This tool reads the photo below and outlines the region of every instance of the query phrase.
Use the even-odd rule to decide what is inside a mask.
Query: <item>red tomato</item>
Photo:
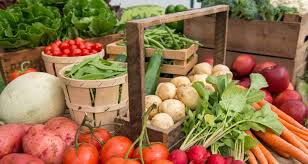
[[[71,53],[70,49],[64,49],[62,50],[63,54],[63,55],[70,56],[71,54]]]
[[[120,157],[112,157],[112,158],[108,160],[105,164],[139,164],[141,163],[135,160],[129,159],[126,160]]]
[[[110,139],[104,144],[100,153],[101,164],[103,164],[113,157],[120,157],[124,158],[129,149],[132,145],[132,141],[127,138],[128,137],[120,136],[115,136]],[[130,152],[128,157],[132,157],[131,156],[133,152],[133,148],[131,152]]]
[[[94,44],[90,42],[86,42],[85,45],[85,49],[92,50],[94,45]]]
[[[82,55],[85,56],[90,54],[90,51],[86,49],[83,49],[82,51]]]
[[[147,147],[145,147],[143,148],[142,153],[144,161],[146,164],[150,164],[152,162],[156,160],[167,160],[169,155],[169,153],[168,149],[164,144],[158,143],[154,143]],[[140,158],[139,152],[138,148],[134,151],[133,158]]]
[[[82,41],[81,43],[77,44],[79,48],[83,50],[84,48],[85,50],[85,45]]]
[[[64,50],[62,49],[66,49],[70,48],[70,46],[67,42],[63,42],[60,46],[60,49]]]
[[[71,45],[75,45],[77,43],[73,40],[69,40],[68,43]]]
[[[53,56],[61,56],[62,54],[60,49],[53,49],[52,52]]]
[[[97,149],[98,150],[102,149],[101,148],[101,146],[99,142],[97,142],[95,137],[93,136],[92,135],[89,131],[89,130],[84,133],[85,134],[80,134],[78,140],[79,143],[84,143],[82,142],[88,143],[94,145]],[[94,135],[101,141],[104,143],[106,143],[108,139],[112,138],[111,137],[111,134],[106,130],[102,128],[99,128],[95,129]]]
[[[37,72],[39,71],[34,68],[30,68],[28,69],[21,74],[26,74],[32,72]]]
[[[52,48],[51,46],[47,46],[44,50],[44,51],[47,55],[49,51],[50,52]]]
[[[168,160],[156,160],[150,163],[153,164],[172,164],[174,163]]]
[[[95,43],[94,48],[95,50],[99,52],[100,51],[102,50],[102,44],[98,43]]]
[[[71,45],[70,47],[71,51],[78,48],[78,46],[76,45]]]
[[[92,51],[91,49],[91,54],[95,54],[99,52],[93,49]]]
[[[54,44],[58,46],[63,42],[61,40],[57,40],[53,43],[56,43]]]
[[[78,49],[73,49],[72,51],[72,55],[75,56],[81,56],[82,52],[81,50],[77,48]]]
[[[77,149],[73,146],[70,147],[65,150],[63,160],[63,164],[97,164],[99,161],[99,154],[97,150],[93,145],[85,143],[81,143],[83,144],[80,144],[78,149],[76,150]]]
[[[21,75],[19,71],[15,71],[10,74],[10,79],[11,81],[15,79]]]

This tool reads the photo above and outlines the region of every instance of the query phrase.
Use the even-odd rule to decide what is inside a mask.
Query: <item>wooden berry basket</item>
[[[144,28],[161,24],[190,19],[198,17],[203,17],[207,15],[216,14],[216,20],[217,18],[215,29],[215,54],[214,58],[216,63],[225,63],[226,43],[226,38],[228,19],[228,14],[229,6],[224,5],[217,6],[206,8],[187,11],[178,13],[143,19],[128,22],[126,26],[127,43],[128,66],[129,98],[129,117],[118,117],[115,121],[124,125],[116,127],[116,132],[117,134],[129,136],[132,140],[139,136],[142,124],[142,117],[145,108],[144,100],[145,96],[144,87],[144,73],[145,67],[144,63],[145,59],[144,52]],[[155,142],[156,141],[162,142],[169,147],[177,145],[183,137],[181,131],[182,126],[181,125],[184,120],[177,123],[167,130],[148,126],[148,133],[151,141]],[[201,30],[205,27],[199,26]]]
[[[64,67],[68,65],[81,62],[86,59],[98,56],[104,57],[104,49],[101,50],[103,51],[98,52],[98,53],[85,56],[69,57],[63,57],[51,56],[44,53],[44,51],[43,50],[41,54],[45,65],[45,69],[47,73],[52,74],[50,75],[58,76],[59,71]]]
[[[163,64],[161,68],[161,73],[173,75],[187,75],[188,73],[198,61],[198,56],[196,53],[198,49],[198,45],[194,44],[192,44],[189,48],[185,49],[177,50],[163,50],[163,59],[167,59],[172,60],[172,64]],[[121,39],[120,41],[114,42],[106,46],[106,53],[109,54],[109,59],[111,60],[115,59],[118,54],[126,54],[127,50],[128,49],[124,46],[120,46],[117,44],[123,41]],[[146,48],[146,57],[150,57],[154,54],[155,50],[154,48]]]
[[[60,70],[59,77],[62,83],[62,87],[65,95],[66,104],[69,109],[71,118],[75,121],[80,124],[84,117],[86,113],[90,119],[96,119],[96,125],[103,124],[114,124],[114,120],[117,116],[126,114],[128,105],[128,81],[127,74],[117,77],[108,79],[98,80],[77,80],[65,77],[65,71],[73,67],[74,64],[67,66]],[[106,129],[113,131],[115,126],[111,125],[112,126],[106,126]],[[95,91],[92,90],[95,89]]]

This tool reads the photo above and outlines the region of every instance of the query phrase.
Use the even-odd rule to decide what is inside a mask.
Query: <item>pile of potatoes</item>
[[[205,63],[200,63],[194,66],[193,70],[190,72],[189,77],[185,76],[180,76],[174,78],[169,82],[160,83],[157,88],[155,95],[147,95],[145,98],[145,106],[146,110],[151,109],[149,116],[150,124],[155,127],[165,129],[167,129],[174,125],[177,122],[185,118],[185,108],[193,110],[195,109],[197,105],[199,100],[199,96],[196,90],[192,87],[192,83],[199,81],[203,82],[206,90],[210,92],[214,92],[215,88],[210,84],[206,82],[207,76],[218,76],[228,74],[232,75],[232,73],[228,67],[224,65],[220,64],[213,66],[209,64],[204,62]]]

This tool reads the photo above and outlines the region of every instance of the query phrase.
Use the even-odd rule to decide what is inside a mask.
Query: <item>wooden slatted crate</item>
[[[145,94],[144,89],[144,73],[145,67],[144,60],[145,62],[144,49],[144,28],[161,24],[199,17],[203,17],[212,14],[217,14],[216,20],[217,18],[215,29],[216,29],[215,46],[215,62],[220,63],[225,63],[226,39],[229,6],[224,5],[220,5],[218,6],[193,10],[172,14],[127,22],[126,26],[128,63],[129,101],[129,117],[119,117],[115,121],[123,125],[117,126],[116,131],[117,134],[128,136],[132,139],[136,139],[140,134],[142,123],[141,119],[145,108],[144,103]],[[162,142],[169,147],[171,147],[179,143],[183,137],[181,130],[183,120],[178,122],[169,129],[165,130],[149,126],[147,127],[150,140],[154,142],[157,141]],[[199,26],[200,30],[205,27]]]

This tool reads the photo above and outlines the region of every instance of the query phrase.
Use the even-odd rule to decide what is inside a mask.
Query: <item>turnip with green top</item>
[[[162,102],[162,100],[160,99],[161,98],[155,95],[147,95],[145,98],[145,107],[146,111],[152,107],[151,112],[149,114],[149,119],[150,119],[155,115],[158,113],[158,108],[159,106]]]
[[[176,77],[172,79],[171,78],[171,83],[173,83],[178,89],[178,87],[187,85],[191,85],[191,83],[189,79],[185,76],[178,76],[180,77]]]
[[[170,82],[166,82],[164,83],[160,83],[158,86],[155,94],[161,98],[162,100],[171,99],[175,97],[176,95],[176,88],[177,90],[176,86],[172,83]]]
[[[185,104],[185,106],[186,106],[192,109],[195,109],[198,103],[199,99],[199,95],[197,91],[191,86],[181,86],[181,87],[177,89],[177,98]]]
[[[159,112],[164,113],[165,113],[171,116],[174,122],[178,122],[179,121],[185,117],[185,106],[181,101],[174,99],[169,99],[162,102],[159,107]]]
[[[212,73],[212,65],[208,64],[210,63],[202,62],[204,63],[200,63],[196,65],[195,65],[192,71],[192,74],[206,74],[211,75]]]
[[[174,125],[174,121],[173,121],[172,117],[165,113],[159,113],[155,115],[152,119],[150,123],[152,126],[163,129],[168,129]]]

